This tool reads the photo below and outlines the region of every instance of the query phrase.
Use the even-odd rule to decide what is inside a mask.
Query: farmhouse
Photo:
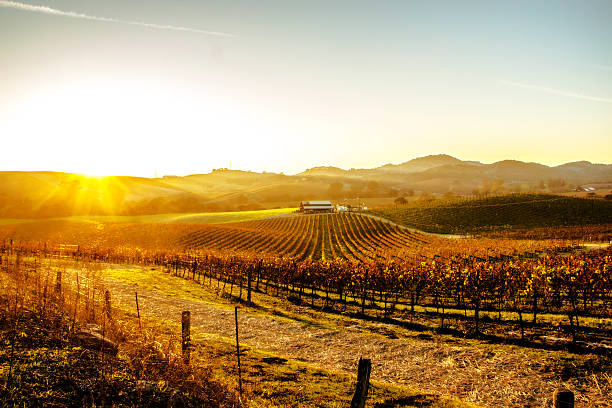
[[[300,212],[306,213],[325,212],[333,212],[333,207],[330,201],[301,201],[300,206]]]

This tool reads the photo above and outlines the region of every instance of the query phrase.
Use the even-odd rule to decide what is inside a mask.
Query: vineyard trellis
[[[440,326],[444,327],[448,309],[470,310],[473,317],[475,331],[479,330],[480,313],[484,310],[496,312],[501,320],[503,312],[515,313],[519,318],[522,334],[524,314],[532,314],[534,322],[541,313],[559,313],[567,315],[572,328],[576,328],[584,316],[610,316],[612,280],[610,274],[612,251],[609,247],[590,251],[575,251],[575,243],[564,241],[528,241],[488,239],[446,240],[430,237],[427,244],[415,240],[413,233],[357,215],[342,216],[315,215],[281,222],[245,222],[237,231],[249,231],[249,236],[240,233],[224,238],[226,243],[217,247],[199,247],[196,242],[207,234],[192,233],[192,244],[184,246],[185,240],[177,240],[175,246],[143,248],[122,243],[121,233],[112,232],[113,241],[79,242],[78,251],[64,252],[55,241],[2,241],[0,263],[7,257],[69,257],[79,260],[161,266],[172,273],[202,283],[238,286],[240,299],[244,288],[249,299],[252,290],[274,291],[279,296],[310,297],[311,304],[320,298],[324,306],[359,302],[363,314],[379,306],[386,318],[401,307],[412,313],[417,306],[435,307],[440,317]],[[244,251],[246,239],[258,251]],[[204,231],[216,234],[218,229],[232,229],[216,227]],[[226,248],[233,239],[233,250]],[[214,236],[218,243],[223,238]]]

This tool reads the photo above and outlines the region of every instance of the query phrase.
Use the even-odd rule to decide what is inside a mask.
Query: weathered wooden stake
[[[252,277],[252,273],[250,269],[249,269],[247,277],[247,303],[250,304],[251,302],[251,291]]]
[[[60,294],[62,289],[62,271],[60,270],[57,271],[55,289],[55,293]]]
[[[574,408],[574,396],[573,392],[565,389],[559,389],[554,392],[553,397],[554,408]]]
[[[184,363],[189,366],[190,360],[190,311],[182,311],[182,351]]]
[[[79,301],[80,289],[79,276],[78,273],[76,277],[77,285],[77,289],[74,307],[73,315],[72,328],[72,332],[74,332],[76,323],[76,319],[77,311]]]
[[[139,328],[141,328],[141,321],[140,317],[139,308],[138,295],[136,291],[135,292],[135,298],[137,310],[137,314],[138,318]]]
[[[366,401],[369,387],[369,381],[371,370],[371,359],[364,359],[360,358],[358,366],[358,374],[356,388],[350,407],[353,408],[365,408]]]
[[[235,306],[235,312],[236,344],[236,350],[238,367],[239,387],[240,396],[242,396],[242,388],[241,373],[240,354],[238,328],[238,306]]]

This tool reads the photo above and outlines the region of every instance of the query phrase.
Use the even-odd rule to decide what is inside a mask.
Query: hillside
[[[272,217],[266,219],[220,224],[158,223],[102,222],[71,220],[41,220],[0,226],[0,239],[5,240],[36,242],[42,247],[48,242],[77,245],[82,249],[91,248],[135,247],[143,249],[228,251],[232,253],[267,254],[273,256],[291,257],[296,260],[313,259],[333,259],[366,260],[371,259],[378,253],[414,250],[433,239],[366,216],[355,214],[323,214],[302,216]]]
[[[369,211],[371,214],[390,219],[398,223],[430,232],[459,234],[495,230],[598,224],[612,224],[612,202],[601,200],[578,198],[541,194],[513,194],[471,199],[463,199],[451,201],[424,202],[390,208],[380,208]]]
[[[219,226],[209,226],[181,237],[178,242],[183,247],[190,249],[209,249],[227,251],[242,251],[287,256],[297,260],[310,259],[332,260],[336,259],[365,260],[373,258],[375,254],[416,248],[430,241],[428,237],[366,216],[355,214],[320,214],[267,219]]]
[[[418,158],[399,164],[389,164],[371,169],[342,169],[335,167],[315,167],[295,175],[219,169],[207,174],[196,174],[183,177],[167,176],[160,178],[129,177],[125,176],[89,177],[77,174],[52,172],[0,172],[0,218],[47,218],[80,215],[119,215],[132,216],[171,213],[220,212],[295,207],[299,201],[318,199],[339,202],[346,200],[359,200],[369,206],[382,204],[381,198],[390,204],[396,197],[426,194],[446,194],[467,195],[512,192],[570,192],[577,186],[597,186],[596,194],[608,195],[612,181],[612,165],[577,162],[551,167],[540,164],[508,160],[487,164],[471,161],[464,161],[445,154]]]

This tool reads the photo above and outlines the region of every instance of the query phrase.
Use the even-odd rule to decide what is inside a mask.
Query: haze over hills
[[[469,195],[474,194],[528,191],[567,192],[580,185],[595,184],[608,192],[612,186],[612,164],[594,164],[583,160],[552,167],[536,163],[507,160],[489,164],[473,161],[465,161],[444,154],[417,158],[398,164],[388,164],[372,169],[342,169],[335,167],[314,167],[294,175],[219,169],[207,174],[197,174],[181,177],[146,178],[123,176],[96,178],[69,173],[43,172],[0,172],[0,218],[58,217],[76,215],[97,215],[110,214],[133,215],[163,213],[246,210],[294,206],[301,200],[316,199],[329,199],[337,201],[354,198],[391,201],[397,197],[424,193]]]

